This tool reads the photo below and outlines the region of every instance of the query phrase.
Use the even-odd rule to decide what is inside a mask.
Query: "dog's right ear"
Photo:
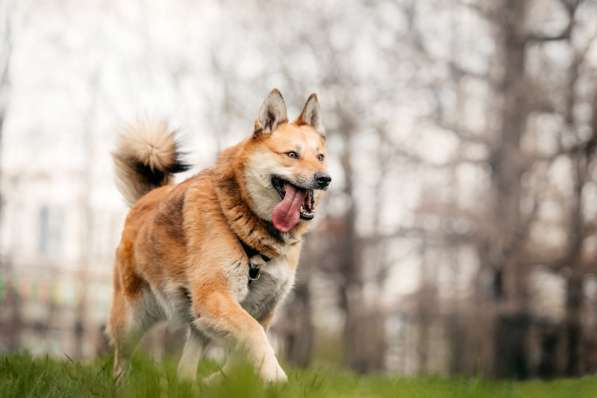
[[[281,93],[278,89],[273,89],[264,101],[260,108],[257,119],[255,122],[254,137],[271,133],[276,129],[279,124],[288,122],[286,105]]]

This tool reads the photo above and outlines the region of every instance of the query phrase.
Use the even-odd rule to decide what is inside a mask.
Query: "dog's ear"
[[[281,93],[278,89],[273,89],[264,101],[260,108],[257,119],[255,123],[254,134],[255,137],[265,133],[270,133],[274,131],[280,123],[287,123],[287,108]]]
[[[325,130],[322,123],[321,118],[320,111],[320,107],[317,95],[313,92],[308,98],[301,113],[297,119],[295,123],[298,125],[309,125],[315,129],[318,133],[325,137]]]

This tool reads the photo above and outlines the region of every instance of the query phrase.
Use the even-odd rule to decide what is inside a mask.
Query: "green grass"
[[[400,397],[411,398],[452,397],[456,398],[511,397],[529,398],[540,397],[568,397],[572,398],[597,397],[597,377],[547,382],[493,382],[476,379],[420,378],[402,378],[376,375],[368,376],[358,376],[348,372],[322,368],[289,371],[290,382],[284,385],[265,385],[259,381],[251,369],[242,365],[223,381],[210,385],[194,384],[176,380],[174,362],[157,363],[143,359],[136,359],[125,383],[115,386],[110,377],[110,361],[105,359],[89,364],[80,364],[67,359],[33,358],[27,355],[0,356],[0,398],[51,397],[176,397],[246,397],[250,398],[265,397],[269,398],[318,397]],[[205,363],[200,366],[200,375],[205,375],[214,370],[214,364]]]

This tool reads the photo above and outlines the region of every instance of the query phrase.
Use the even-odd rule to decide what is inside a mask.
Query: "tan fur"
[[[115,156],[120,180],[124,182],[123,194],[131,200],[137,199],[128,214],[115,260],[113,306],[107,330],[115,347],[115,375],[124,370],[124,362],[141,335],[156,322],[163,320],[177,321],[189,327],[189,336],[179,367],[179,375],[194,378],[197,362],[205,344],[212,338],[222,338],[242,347],[265,380],[277,381],[286,379],[264,331],[271,323],[274,310],[292,285],[300,254],[301,240],[308,227],[308,221],[302,221],[288,233],[276,232],[267,216],[277,197],[261,175],[253,170],[260,163],[269,165],[279,172],[299,180],[312,178],[315,172],[325,171],[325,163],[316,157],[325,151],[325,138],[300,116],[297,122],[288,123],[280,103],[281,95],[276,100],[276,111],[281,110],[273,131],[257,134],[222,152],[215,166],[205,170],[177,185],[166,185],[173,177],[167,173],[161,185],[140,196],[148,187],[139,187],[134,175],[121,160],[133,156],[156,168],[166,170],[177,152],[172,135],[163,125],[153,126],[145,124],[128,129]],[[248,259],[240,240],[273,260],[262,265],[262,278],[248,287]],[[290,159],[285,152],[301,147],[302,159]],[[317,204],[321,195],[316,194]]]
[[[130,125],[121,133],[117,148],[113,154],[116,170],[117,186],[129,205],[133,204],[142,196],[157,186],[166,185],[172,182],[170,170],[178,162],[175,131],[170,130],[166,122],[159,122],[153,123],[144,121]],[[140,176],[139,166],[146,166],[149,170],[163,173],[163,178],[154,185]]]

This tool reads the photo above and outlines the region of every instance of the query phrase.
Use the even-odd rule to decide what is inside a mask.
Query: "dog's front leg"
[[[196,284],[193,290],[193,308],[196,318],[194,324],[198,329],[227,338],[245,349],[250,360],[265,381],[275,382],[287,380],[287,376],[279,364],[273,349],[268,340],[264,328],[250,314],[243,309],[231,293],[227,290],[224,275],[212,275],[213,279]]]

